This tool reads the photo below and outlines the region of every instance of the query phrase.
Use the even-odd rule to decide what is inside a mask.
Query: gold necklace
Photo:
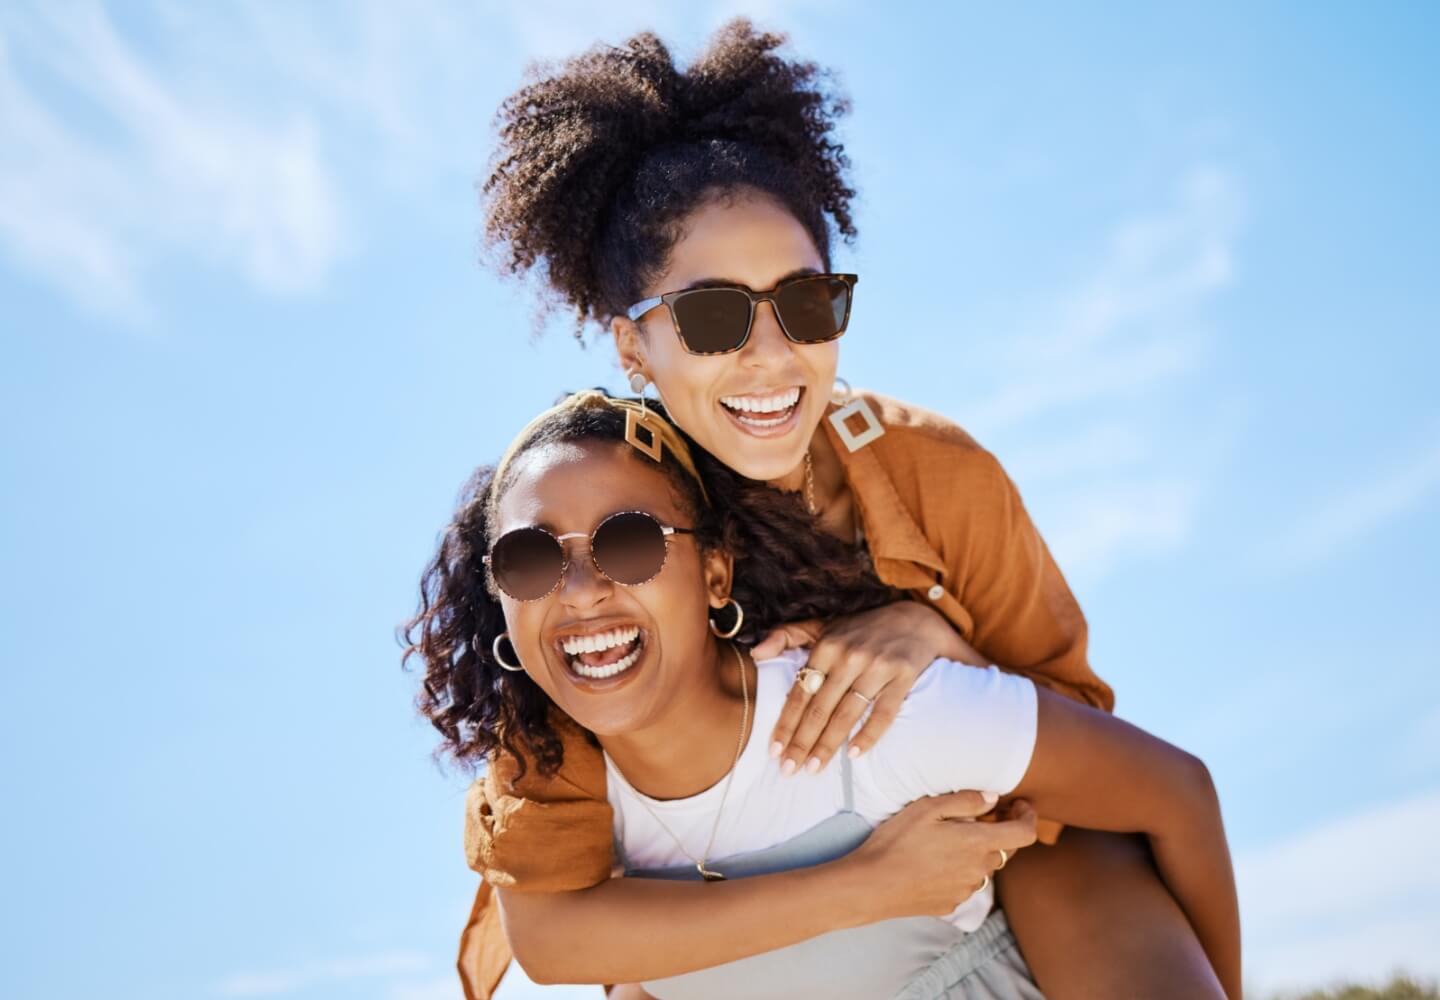
[[[804,462],[804,499],[809,515],[818,516],[818,509],[815,501],[813,463],[809,449],[806,450]]]
[[[737,646],[731,644],[739,665],[743,699],[742,720],[735,758],[727,776],[707,846],[701,858],[696,858],[688,852],[678,836],[659,817],[640,793],[632,788],[632,794],[674,842],[679,851],[693,862],[703,880],[708,882],[723,881],[727,879],[726,875],[705,867],[715,840],[726,800],[745,745],[745,737],[749,725],[750,701],[748,690],[748,679],[743,658]]]

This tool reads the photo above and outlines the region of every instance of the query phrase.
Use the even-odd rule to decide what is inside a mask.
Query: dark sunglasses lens
[[[776,302],[781,320],[791,339],[800,342],[822,342],[835,338],[843,330],[849,308],[850,288],[846,282],[835,278],[819,277],[794,282],[783,287],[776,294]]]
[[[506,594],[517,600],[533,600],[543,597],[553,589],[563,570],[564,554],[559,542],[545,531],[534,528],[523,528],[506,533],[495,544],[491,553],[491,570],[496,583]]]
[[[679,335],[686,349],[692,352],[709,354],[730,352],[739,348],[743,342],[750,322],[750,299],[745,293],[734,289],[717,288],[713,289],[699,289],[682,294],[673,301],[672,308]]]
[[[627,585],[636,585],[646,582],[658,574],[664,563],[666,552],[666,539],[660,524],[652,517],[643,513],[630,512],[610,516],[598,527],[593,537],[592,550],[594,560],[602,572],[614,582]]]

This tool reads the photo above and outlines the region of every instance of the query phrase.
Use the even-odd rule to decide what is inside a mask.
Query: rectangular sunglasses
[[[757,292],[740,285],[713,286],[670,292],[638,302],[626,311],[632,322],[663,303],[667,307],[680,342],[688,354],[715,355],[739,351],[749,340],[757,303],[770,301],[785,337],[795,344],[819,344],[839,338],[847,327],[857,274],[814,274],[785,279],[769,291]]]
[[[511,530],[497,539],[483,560],[498,588],[517,602],[540,601],[556,590],[570,564],[565,541],[586,536],[582,531],[556,535],[541,527],[532,526]],[[641,511],[623,511],[606,516],[590,534],[590,557],[597,570],[612,582],[627,586],[637,586],[648,582],[660,573],[666,559],[670,535],[693,534],[693,530],[665,525],[652,515]]]

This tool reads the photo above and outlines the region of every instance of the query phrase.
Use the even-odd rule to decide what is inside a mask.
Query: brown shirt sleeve
[[[958,464],[960,479],[951,492],[955,502],[944,532],[945,560],[951,571],[954,592],[974,623],[971,642],[984,656],[1053,690],[1106,711],[1114,710],[1114,692],[1090,668],[1087,657],[1088,630],[1084,615],[1023,504],[1018,491],[995,457],[976,445]]]
[[[603,756],[575,723],[557,711],[551,720],[561,738],[565,756],[559,772],[547,778],[530,762],[522,777],[519,761],[504,752],[491,757],[485,776],[473,783],[466,800],[464,845],[468,864],[482,876],[467,923],[461,935],[457,967],[465,1000],[489,1000],[513,958],[501,925],[493,886],[516,891],[571,891],[595,885],[610,877],[612,861],[612,810],[607,801]]]
[[[494,755],[484,777],[472,787],[466,807],[465,846],[467,861],[491,886],[522,891],[569,891],[599,884],[611,875],[614,818],[606,797],[605,769],[601,751],[590,742],[581,728],[557,711],[551,716],[565,753],[559,772],[546,778],[531,762],[522,777],[518,761],[506,752]]]

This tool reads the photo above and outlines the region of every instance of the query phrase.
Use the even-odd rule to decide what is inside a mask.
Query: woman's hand
[[[849,743],[852,757],[869,750],[895,719],[906,696],[929,664],[939,656],[977,666],[987,664],[937,610],[905,599],[890,605],[824,623],[813,621],[797,622],[774,630],[752,650],[756,661],[773,657],[788,648],[814,645],[807,667],[825,675],[823,685],[811,696],[799,682],[791,690],[772,734],[771,757],[783,757],[782,770],[789,775],[802,765],[816,773],[828,763],[868,708],[871,712],[864,726]]]
[[[974,818],[992,810],[996,798],[972,790],[917,800],[878,827],[863,844],[843,860],[874,874],[866,881],[873,891],[884,894],[890,916],[944,916],[984,886],[987,878],[1004,865],[1015,852],[1035,842],[1035,813],[1026,802],[1019,800],[1011,803],[1007,819],[999,822],[975,822]]]

